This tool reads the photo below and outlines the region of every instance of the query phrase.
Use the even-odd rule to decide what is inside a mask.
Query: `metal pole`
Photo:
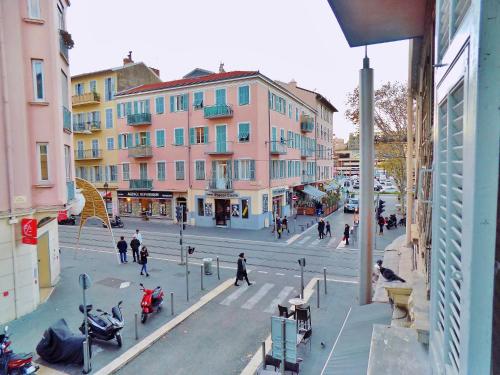
[[[84,317],[84,331],[85,335],[84,350],[84,364],[83,373],[88,374],[91,370],[91,363],[89,347],[88,326],[88,317],[86,299],[85,287],[81,289],[83,290],[83,295]]]
[[[285,375],[285,370],[286,350],[286,334],[285,323],[285,319],[282,319],[281,321],[282,337],[283,342],[282,343],[282,360],[280,364],[280,368],[281,372],[282,375]]]
[[[411,85],[408,83],[407,110],[407,144],[406,167],[406,193],[407,191],[406,202],[407,207],[406,212],[406,244],[409,246],[412,240],[411,235],[411,228],[413,213],[413,205],[414,201],[413,194],[413,125],[414,118],[413,113],[413,99],[411,91]],[[410,42],[409,47],[409,56],[412,56],[413,48],[413,42]],[[404,207],[404,198],[401,191],[401,206]],[[408,71],[409,82],[411,82],[411,67]]]
[[[373,215],[374,181],[374,111],[373,104],[374,100],[373,79],[373,70],[370,66],[369,59],[366,55],[363,61],[363,67],[360,71],[360,170],[360,267],[359,298],[359,304],[364,305],[370,303],[371,299],[371,278],[372,268],[373,232]]]
[[[317,283],[317,308],[320,308],[320,281],[318,278]]]
[[[266,354],[266,350],[265,341],[263,341],[261,345],[262,349],[262,358],[263,368],[265,371],[266,367],[266,360],[265,362]]]
[[[135,331],[135,340],[138,340],[138,315],[136,312],[134,315]]]
[[[171,294],[171,314],[173,317],[174,313],[174,294],[173,292],[169,293]]]
[[[323,271],[324,275],[324,292],[326,296],[327,293],[327,284],[326,271],[326,267],[323,268],[324,273]]]
[[[304,298],[304,275],[302,262],[301,264],[301,298]]]
[[[201,274],[200,272],[201,279],[200,277],[201,281],[201,290],[204,290],[203,279],[203,265],[201,265],[200,268]]]
[[[188,264],[188,255],[189,251],[187,251],[186,254],[185,264],[186,282],[186,296],[188,302],[189,300],[189,282],[188,277],[189,273]]]
[[[217,255],[217,272],[218,280],[220,280],[220,276],[219,263],[219,258]]]
[[[180,226],[180,238],[181,256],[181,265],[184,264],[184,257],[183,238],[183,223],[184,207],[185,206],[181,205],[181,211],[182,209],[181,215],[181,219],[179,220]],[[187,259],[187,254],[186,257]]]

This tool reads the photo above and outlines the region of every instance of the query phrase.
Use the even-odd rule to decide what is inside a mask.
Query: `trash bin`
[[[212,275],[212,258],[205,258],[203,259],[204,273],[206,275]]]

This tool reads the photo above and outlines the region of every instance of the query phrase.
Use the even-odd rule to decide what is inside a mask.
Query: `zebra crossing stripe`
[[[329,241],[327,245],[329,247],[334,247],[334,243],[336,239],[335,237],[332,237]]]
[[[228,306],[234,301],[240,297],[248,288],[248,285],[243,285],[239,287],[237,287],[238,289],[234,292],[228,296],[222,301],[221,300],[220,304]]]
[[[316,239],[307,247],[313,247],[317,246],[320,242],[322,240],[318,239]]]
[[[247,300],[242,306],[242,308],[247,309],[251,309],[269,292],[274,286],[274,284],[268,283],[266,283],[259,289],[257,293]]]
[[[278,304],[283,304],[283,303],[289,294],[293,291],[294,287],[288,286],[287,286],[283,288],[279,294],[264,311],[264,312],[268,313],[272,313],[276,312]]]
[[[297,243],[299,244],[303,244],[308,241],[311,237],[312,236],[307,236],[305,237],[301,240]]]

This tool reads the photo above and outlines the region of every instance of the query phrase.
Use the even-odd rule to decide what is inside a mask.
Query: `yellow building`
[[[123,61],[123,66],[73,76],[71,80],[73,92],[72,100],[73,112],[73,127],[76,176],[92,182],[106,198],[108,213],[118,214],[118,204],[117,195],[119,163],[117,148],[119,130],[117,126],[117,109],[114,97],[116,93],[143,84],[161,82],[158,70],[148,67],[142,62],[134,63],[130,54]]]

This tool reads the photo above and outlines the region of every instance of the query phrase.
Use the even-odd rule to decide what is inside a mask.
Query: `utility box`
[[[212,258],[204,258],[203,260],[204,274],[207,275],[212,275]]]

